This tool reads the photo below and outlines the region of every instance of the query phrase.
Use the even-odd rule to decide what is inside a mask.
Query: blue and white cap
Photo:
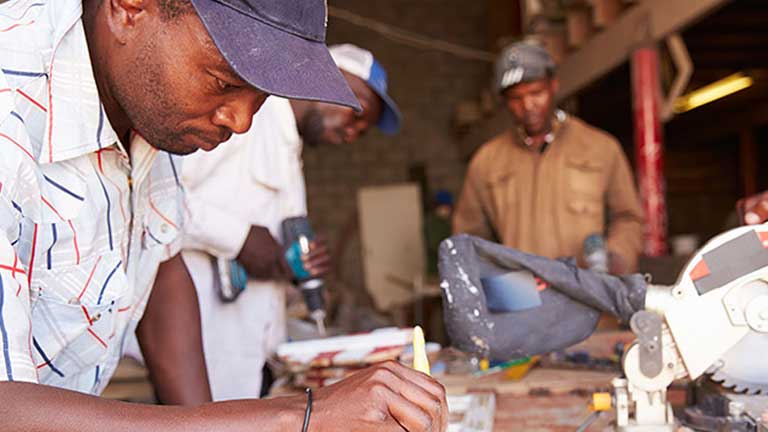
[[[401,115],[395,103],[387,94],[387,76],[384,69],[371,52],[351,44],[342,44],[329,47],[330,54],[339,68],[360,78],[367,83],[370,88],[383,100],[383,109],[377,124],[378,128],[383,132],[390,135],[397,133],[400,127]]]

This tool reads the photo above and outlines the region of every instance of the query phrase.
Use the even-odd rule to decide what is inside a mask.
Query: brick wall
[[[458,193],[462,184],[465,167],[459,152],[459,139],[450,126],[454,107],[461,100],[476,99],[489,79],[490,67],[482,62],[460,59],[447,54],[413,48],[395,43],[371,31],[331,17],[329,21],[328,44],[350,42],[371,50],[388,72],[392,97],[400,107],[405,121],[398,136],[388,137],[374,129],[353,145],[337,148],[305,148],[304,156],[309,212],[316,230],[326,234],[339,266],[338,279],[330,284],[363,290],[359,240],[355,223],[357,190],[362,186],[387,184],[407,181],[411,164],[425,164],[429,186],[432,190],[445,189]],[[425,35],[480,49],[486,49],[486,1],[469,2],[456,0],[332,0],[331,5],[392,25]]]

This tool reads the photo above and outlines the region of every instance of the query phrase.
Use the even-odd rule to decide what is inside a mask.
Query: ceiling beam
[[[565,99],[574,95],[595,80],[601,77],[625,61],[635,47],[643,43],[655,42],[663,39],[672,33],[678,31],[731,0],[644,0],[626,11],[616,22],[592,38],[579,49],[568,56],[560,66],[558,74],[561,86],[560,98]]]

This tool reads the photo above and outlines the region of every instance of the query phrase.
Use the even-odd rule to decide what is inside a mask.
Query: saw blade
[[[720,358],[707,372],[711,377],[713,381],[719,382],[723,386],[739,393],[756,394],[768,394],[768,333],[759,333],[752,331],[743,338]]]

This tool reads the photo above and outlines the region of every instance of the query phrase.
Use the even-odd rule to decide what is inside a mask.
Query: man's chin
[[[197,135],[193,134],[187,134],[177,139],[169,140],[165,140],[163,145],[156,146],[160,149],[172,154],[181,155],[187,155],[200,150],[208,152],[214,150],[223,142],[204,139]]]
[[[551,128],[549,124],[545,122],[538,122],[534,124],[525,124],[524,127],[525,131],[528,136],[536,136],[543,135],[550,132]]]
[[[195,152],[200,149],[200,147],[182,140],[179,140],[172,143],[162,142],[158,144],[151,144],[156,148],[171,154],[182,156],[191,154]]]
[[[164,150],[167,152],[176,155],[181,156],[185,156],[194,153],[200,149],[197,148],[182,148],[184,149],[180,149]]]

